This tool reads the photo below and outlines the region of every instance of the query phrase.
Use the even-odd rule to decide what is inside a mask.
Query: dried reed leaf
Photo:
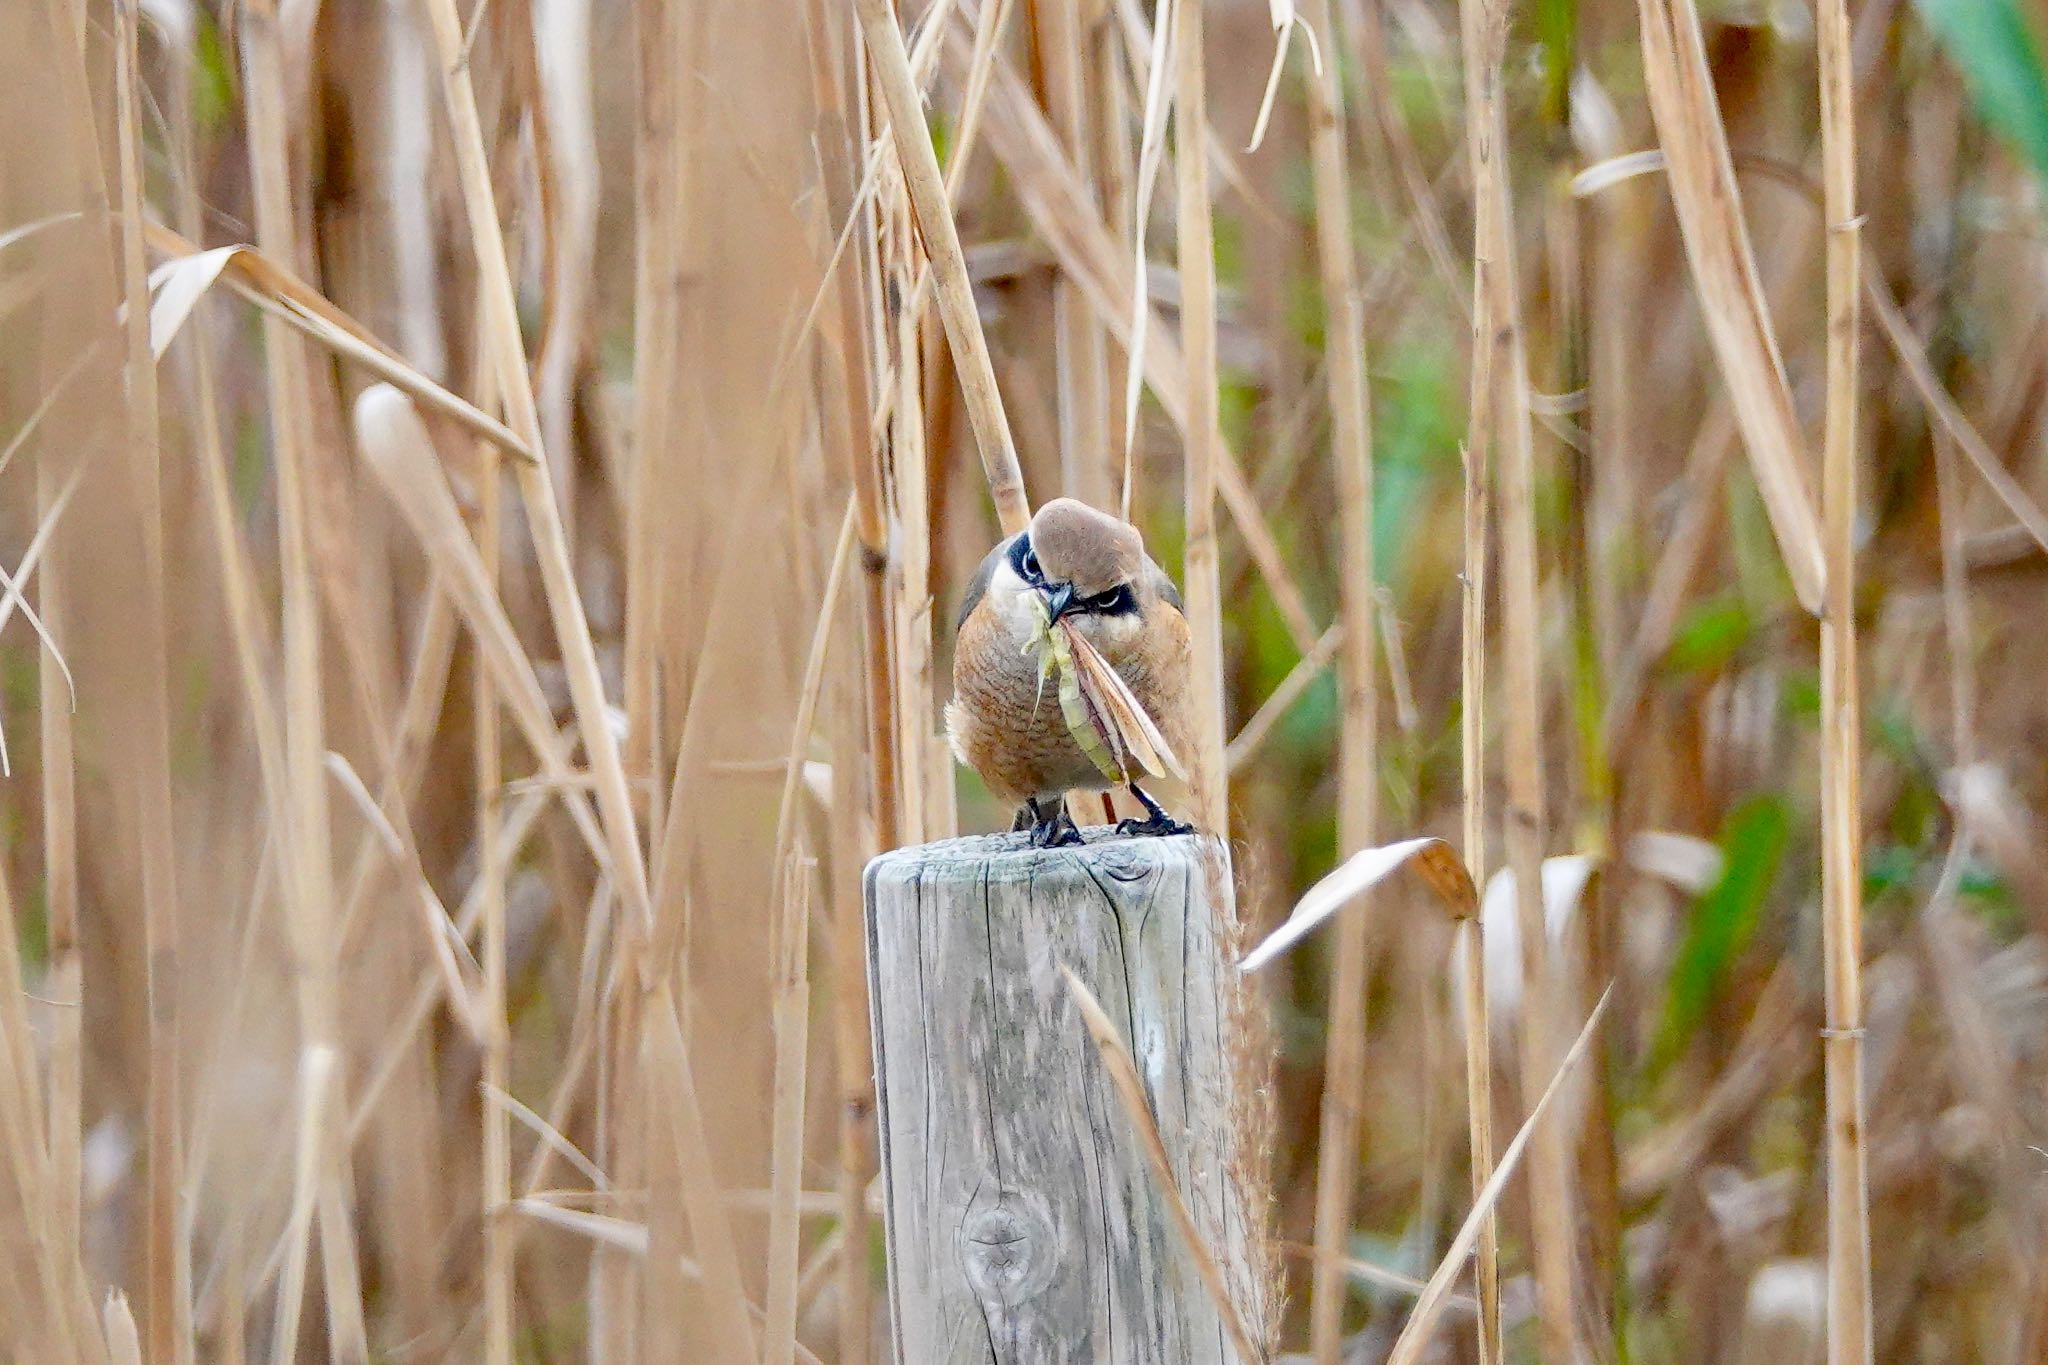
[[[1137,1066],[1116,1027],[1080,978],[1068,966],[1060,965],[1071,995],[1102,1057],[1116,1093],[1141,1142],[1155,1182],[1239,1360],[1246,1365],[1263,1359],[1231,1297],[1218,1261],[1204,1239],[1178,1187],[1168,1155],[1149,1106]]]
[[[1463,1271],[1464,1264],[1529,1141],[1569,1073],[1582,1058],[1612,995],[1611,984],[1601,997],[1529,1115],[1507,1147],[1426,1286],[1390,1356],[1388,1365],[1411,1365],[1421,1358],[1438,1317],[1451,1300],[1453,1283]]]
[[[291,325],[338,354],[365,367],[381,379],[523,461],[536,459],[531,448],[508,428],[459,397],[410,364],[356,320],[252,246],[238,245],[204,251],[161,224],[147,223],[144,230],[151,249],[170,259],[151,276],[167,289],[177,286],[179,293],[151,308],[152,344],[157,355],[173,340],[206,288],[223,279],[242,298]]]
[[[1287,920],[1238,963],[1241,973],[1255,972],[1295,945],[1338,910],[1403,867],[1411,865],[1453,919],[1465,919],[1477,912],[1477,896],[1469,875],[1452,847],[1443,839],[1427,836],[1360,851],[1318,882],[1301,898]]]
[[[1269,9],[1276,42],[1274,56],[1246,152],[1256,152],[1264,140],[1284,66],[1290,39],[1297,26],[1306,40],[1316,76],[1321,77],[1323,70],[1323,59],[1313,26],[1299,18],[1292,0],[1269,0]]]
[[[1822,611],[1825,562],[1806,449],[1759,278],[1693,0],[1640,0],[1640,20],[1645,79],[1658,136],[1668,158],[1669,180],[1698,300],[1732,400],[1767,514],[1798,600],[1812,614]]]

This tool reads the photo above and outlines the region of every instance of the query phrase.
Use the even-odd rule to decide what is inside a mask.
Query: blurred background
[[[575,1361],[890,1358],[860,929],[860,868],[879,849],[1009,825],[938,735],[964,581],[1000,532],[856,10],[846,0],[16,0],[0,8],[0,640],[0,1358],[123,1360],[123,1291],[143,1360]],[[1562,1042],[1611,980],[1609,1012],[1564,1107],[1545,1187],[1568,1211],[1569,1337],[1599,1361],[1818,1361],[1825,1303],[1820,635],[1761,487],[1756,391],[1731,385],[1704,258],[1751,258],[1795,492],[1818,515],[1828,330],[1815,15],[1802,0],[1535,0],[1502,14],[1497,153],[1474,178],[1469,0],[1342,0],[1300,6],[1201,0],[1203,123],[1141,0],[906,0],[897,9],[1027,489],[1128,510],[1170,573],[1211,555],[1226,747],[1202,758],[1226,820],[1247,941],[1357,847],[1431,833],[1457,844],[1483,884],[1504,863],[1503,782],[1534,801]],[[2011,0],[1860,0],[1850,14],[1862,287],[1853,516],[1861,692],[1860,880],[1875,1358],[1900,1361],[2048,1360],[2048,630],[2048,267],[2041,198],[2048,134],[2039,16]],[[1470,1204],[1463,1045],[1448,924],[1421,890],[1392,881],[1345,922],[1255,977],[1271,1044],[1253,1079],[1270,1109],[1271,1244],[1285,1279],[1278,1348],[1381,1360]],[[1506,884],[1487,910],[1497,1143],[1527,1113],[1516,1047],[1530,1016]],[[1530,1204],[1519,1181],[1499,1207],[1508,1359],[1540,1356]],[[1695,33],[1709,132],[1653,118],[1648,26]],[[1720,131],[1741,196],[1680,221],[1659,149]],[[1530,477],[1468,538],[1465,450],[1513,464],[1519,429]],[[1472,375],[1474,306],[1499,326],[1505,298],[1527,386]],[[1490,302],[1473,288],[1490,184],[1512,265]],[[1451,1305],[1433,1358],[1474,1360],[1471,1308]],[[1464,671],[1466,584],[1482,589],[1480,687]],[[1188,234],[1212,233],[1213,288],[1188,276]],[[1466,816],[1465,721],[1481,742]],[[1140,314],[1143,393],[1125,405]]]

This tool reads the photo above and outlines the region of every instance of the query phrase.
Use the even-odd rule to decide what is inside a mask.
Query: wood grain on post
[[[1247,1320],[1255,1320],[1248,1230],[1232,1120],[1227,970],[1217,930],[1230,913],[1227,854],[1197,837],[1125,838],[1096,828],[1083,848],[1033,851],[1023,835],[967,837],[883,854],[867,868],[868,953],[896,1360],[911,1365],[1006,1362],[1156,1362],[1167,1365],[1237,1362],[1148,1170],[1143,1151],[1060,973],[1069,966],[1117,1022],[1136,1061],[1176,1179]]]

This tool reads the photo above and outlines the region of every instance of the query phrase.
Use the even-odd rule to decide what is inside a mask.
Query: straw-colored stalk
[[[1538,1097],[1530,1105],[1530,1114],[1503,1152],[1500,1165],[1476,1192],[1473,1207],[1424,1289],[1389,1357],[1389,1365],[1412,1365],[1421,1358],[1436,1320],[1451,1298],[1451,1287],[1520,1158],[1534,1137],[1557,1124],[1542,1122],[1567,1077],[1583,1057],[1611,999],[1611,984],[1602,994],[1570,1048],[1561,1059]]]
[[[1099,508],[1111,508],[1108,363],[1104,332],[1079,285],[1062,272],[1054,285],[1055,364],[1058,389],[1059,444],[1063,491]],[[1091,193],[1096,150],[1092,139],[1088,55],[1079,0],[1053,0],[1032,6],[1044,73],[1044,102],[1049,119]]]
[[[1340,857],[1373,844],[1377,785],[1372,514],[1372,437],[1363,314],[1352,247],[1344,100],[1335,61],[1323,65],[1307,80],[1309,132],[1321,290],[1328,311],[1326,372],[1334,429],[1332,441],[1340,539],[1340,608],[1343,632],[1337,663],[1341,721],[1338,758],[1338,836]],[[1355,913],[1340,924],[1331,972],[1327,1053],[1318,1148],[1314,1275],[1311,1301],[1311,1348],[1318,1365],[1337,1365],[1348,1280],[1342,1262],[1347,1253],[1365,1095],[1365,1001],[1368,967],[1368,919]],[[1303,16],[1312,31],[1332,32],[1328,0],[1306,0]]]
[[[139,546],[141,599],[134,604],[144,637],[136,642],[137,750],[126,755],[140,837],[149,1034],[147,1085],[147,1321],[151,1359],[181,1365],[193,1359],[189,1248],[182,1234],[179,1064],[182,1054],[176,992],[179,963],[175,838],[171,823],[162,497],[155,364],[149,345],[143,237],[142,121],[139,63],[139,9],[121,5],[115,15],[116,116],[120,191],[120,244],[126,315],[126,471]]]
[[[84,971],[79,939],[79,869],[75,755],[72,707],[57,700],[63,691],[61,664],[47,645],[39,656],[38,691],[46,703],[39,706],[44,891],[49,969],[41,990],[53,1004],[49,1062],[48,1142],[53,1198],[49,1238],[65,1257],[75,1259],[80,1250],[81,1212]],[[38,571],[39,610],[47,627],[61,640],[67,633],[65,556],[52,552]],[[61,475],[58,454],[46,448],[38,455],[36,493],[39,525],[49,526],[59,514],[72,484]],[[85,1292],[82,1276],[75,1289]]]
[[[505,870],[499,855],[502,819],[503,753],[496,685],[489,668],[474,669],[472,692],[476,793],[477,881],[483,907],[481,1016],[484,1095],[480,1108],[482,1135],[480,1204],[484,1230],[484,1358],[487,1365],[511,1365],[513,1358],[513,1231],[502,1211],[512,1198],[509,1118],[504,1108],[487,1097],[510,1090],[510,1024],[507,1014],[507,936]],[[503,518],[503,477],[496,455],[478,443],[484,463],[479,492],[480,513],[476,536],[489,587],[495,592],[499,585]]]
[[[1228,836],[1228,801],[1225,750],[1219,564],[1215,522],[1217,448],[1220,444],[1213,222],[1209,187],[1203,19],[1204,0],[1183,0],[1177,5],[1173,43],[1175,92],[1178,259],[1182,293],[1181,327],[1188,391],[1188,419],[1185,431],[1183,594],[1193,638],[1191,669],[1194,735],[1187,761],[1196,824],[1216,836]]]
[[[771,935],[772,989],[771,1010],[774,1034],[773,1145],[769,1210],[769,1253],[762,1365],[793,1365],[797,1355],[797,1285],[809,1011],[808,938],[812,879],[810,862],[793,852],[779,868],[780,895]],[[820,616],[824,635],[829,635],[830,612]]]
[[[1538,587],[1540,571],[1535,538],[1533,440],[1505,157],[1507,151],[1503,83],[1507,14],[1505,0],[1460,0],[1468,151],[1475,196],[1474,398],[1484,385],[1484,411],[1475,410],[1469,438],[1498,451],[1503,596],[1505,833],[1509,867],[1514,875],[1524,988],[1520,1075],[1526,1104],[1552,1074],[1551,989],[1540,872],[1545,834]],[[1549,1124],[1536,1131],[1529,1179],[1534,1257],[1544,1358],[1567,1361],[1575,1353],[1573,1220],[1569,1209],[1569,1155],[1562,1134]],[[1473,783],[1474,737],[1467,735],[1467,782]],[[1466,710],[1484,705],[1484,692],[1466,691]],[[1486,518],[1467,510],[1468,533]]]
[[[1826,1027],[1823,1037],[1828,1161],[1828,1340],[1831,1365],[1858,1365],[1871,1359],[1871,1285],[1863,1078],[1863,1018],[1861,977],[1860,712],[1856,666],[1854,529],[1860,225],[1856,217],[1853,71],[1846,0],[1821,0],[1817,12],[1827,283],[1827,392],[1823,474],[1826,609],[1822,624],[1822,860]]]
[[[460,20],[453,0],[425,0],[440,70],[471,244],[479,277],[479,303],[486,321],[481,344],[492,360],[511,429],[536,457],[513,465],[579,729],[588,757],[616,890],[634,923],[643,930],[651,926],[652,908],[634,813],[615,735],[607,721],[606,700],[592,638],[570,560],[566,532],[552,490],[504,240],[500,234],[495,197]]]
[[[934,655],[929,592],[931,548],[922,362],[917,311],[901,307],[881,321],[890,333],[892,362],[888,371],[894,382],[889,449],[895,551],[889,565],[898,754],[897,791],[898,838],[905,843],[918,843],[930,837],[928,751],[934,711]],[[878,308],[885,297],[903,298],[912,291],[917,251],[912,207],[901,194],[885,196],[884,267],[894,283],[873,293]]]
[[[1006,535],[1023,529],[1029,522],[1029,508],[1017,455],[974,303],[970,278],[932,144],[923,120],[922,107],[901,32],[888,0],[855,0],[873,73],[885,102],[898,159],[919,230],[935,276],[939,310],[953,352],[969,416],[998,517]],[[920,750],[900,754],[901,762],[916,762]]]
[[[1464,862],[1476,881],[1484,885],[1487,875],[1486,818],[1486,614],[1491,512],[1490,458],[1494,396],[1490,347],[1482,340],[1490,333],[1492,313],[1483,280],[1475,280],[1468,431],[1463,451],[1460,690],[1461,832]],[[1470,1181],[1476,1196],[1492,1169],[1491,1031],[1483,963],[1483,924],[1477,914],[1462,921],[1459,929],[1469,961],[1458,986],[1465,1033]],[[1476,1324],[1481,1365],[1493,1365],[1502,1359],[1497,1217],[1489,1211],[1479,1234],[1475,1272],[1480,1310]]]
[[[312,550],[312,379],[301,338],[274,315],[266,315],[264,337],[277,489],[282,610],[284,763],[287,809],[279,829],[288,872],[287,925],[297,969],[302,1050],[331,1052],[338,1048],[339,965],[332,913],[332,870],[326,784],[319,615]],[[268,0],[256,0],[243,9],[243,49],[248,105],[249,149],[258,245],[275,260],[289,265],[298,259],[287,142],[289,128],[278,14]],[[353,1195],[347,1147],[314,1136],[309,1162],[298,1175],[315,1179],[330,1348],[345,1359],[368,1352],[351,1214]],[[313,1090],[300,1118],[323,1132],[332,1114],[345,1113],[345,1077],[338,1066]],[[280,1314],[298,1315],[299,1301],[280,1300]]]
[[[1242,1365],[1251,1365],[1264,1359],[1230,1291],[1221,1263],[1203,1236],[1178,1185],[1135,1061],[1114,1023],[1072,968],[1060,965],[1070,993],[1099,1052],[1126,1117],[1137,1133],[1150,1173],[1223,1329]],[[1182,0],[1191,6],[1200,0]]]
[[[661,553],[665,518],[648,491],[654,486],[655,468],[674,450],[676,382],[681,321],[681,208],[674,19],[670,0],[636,0],[634,11],[638,77],[635,158],[634,420],[626,520],[626,578],[623,675],[631,774],[646,785],[649,828],[661,827],[659,768],[663,742],[656,716],[658,692],[656,647],[665,583]]]

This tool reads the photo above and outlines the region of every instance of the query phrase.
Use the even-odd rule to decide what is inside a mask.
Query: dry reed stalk
[[[1495,393],[1491,349],[1492,311],[1488,288],[1474,270],[1468,430],[1461,453],[1463,570],[1461,574],[1460,671],[1461,837],[1464,861],[1471,874],[1482,883],[1489,876],[1486,842],[1486,625],[1492,491],[1490,461]],[[1459,983],[1459,1003],[1464,1027],[1469,1179],[1476,1202],[1494,1168],[1492,1128],[1491,1023],[1484,967],[1484,931],[1480,916],[1464,918],[1457,932],[1466,956]],[[1479,1365],[1496,1365],[1504,1359],[1500,1306],[1497,1215],[1489,1211],[1479,1231],[1475,1275],[1479,1312],[1476,1323]],[[1471,137],[1488,135],[1467,125]]]
[[[1217,450],[1221,440],[1217,364],[1214,240],[1209,186],[1202,0],[1178,0],[1173,44],[1176,121],[1177,254],[1182,288],[1181,333],[1189,392],[1189,420],[1185,432],[1183,593],[1193,640],[1191,656],[1192,742],[1186,760],[1196,824],[1218,837],[1228,837],[1228,808],[1219,568],[1215,521]]]
[[[1868,301],[1911,382],[1934,417],[1995,494],[2037,544],[2048,550],[2048,515],[2006,467],[1942,385],[1922,345],[1915,336],[1878,270],[1864,270],[1862,280]]]
[[[642,1038],[641,1079],[654,1103],[649,1107],[669,1131],[681,1181],[681,1198],[707,1286],[702,1308],[709,1339],[718,1346],[718,1359],[740,1362],[759,1360],[757,1343],[737,1261],[733,1254],[734,1243],[705,1134],[705,1126],[674,997],[665,984],[652,992],[645,1005],[648,1016]]]
[[[1669,181],[1699,303],[1725,379],[1775,537],[1799,601],[1810,612],[1822,611],[1826,557],[1810,491],[1806,449],[1761,285],[1706,58],[1697,10],[1690,0],[1639,0],[1645,81],[1659,138],[1669,162]]]
[[[1520,1129],[1501,1154],[1500,1164],[1476,1195],[1472,1208],[1419,1299],[1389,1358],[1389,1365],[1412,1365],[1422,1357],[1437,1317],[1449,1302],[1453,1283],[1533,1135],[1543,1131],[1542,1120],[1564,1081],[1584,1055],[1611,997],[1611,984],[1602,994],[1571,1047],[1564,1054]]]
[[[924,125],[920,101],[902,35],[888,0],[856,0],[867,54],[887,108],[897,156],[920,233],[935,276],[939,308],[951,346],[990,491],[1004,534],[1019,532],[1029,523],[1029,508],[1014,444],[973,300],[971,284],[934,150]],[[908,750],[902,761],[914,761]]]
[[[874,835],[868,812],[876,797],[868,763],[872,690],[862,685],[866,676],[855,664],[861,642],[854,623],[867,620],[865,601],[858,616],[837,619],[842,666],[829,672],[832,781],[829,814],[832,875],[832,929],[830,958],[837,1151],[834,1167],[839,1236],[854,1249],[868,1246],[868,1154],[874,1142],[874,1103],[866,979],[864,914],[858,870],[874,852]],[[836,1259],[838,1359],[848,1365],[864,1365],[870,1351],[871,1307],[866,1256],[850,1253]],[[865,561],[868,551],[860,536],[862,494],[856,487],[849,512],[850,529]],[[853,546],[835,554],[834,573],[828,573],[826,594],[831,597],[836,576]],[[792,774],[785,773],[785,794]]]
[[[481,997],[477,1002],[482,1035],[482,1083],[486,1093],[504,1093],[510,1084],[510,1022],[507,1012],[508,939],[505,870],[501,862],[503,764],[501,726],[495,682],[489,669],[475,669],[472,682],[473,753],[476,794],[477,871],[475,885],[482,900]],[[511,1201],[511,1161],[509,1119],[503,1107],[487,1101],[480,1106],[481,1142],[479,1199],[483,1231],[484,1359],[488,1365],[512,1365],[514,1331],[514,1251],[512,1230],[499,1211]],[[496,594],[501,576],[503,503],[503,473],[495,453],[480,446],[482,461],[476,541],[488,588]]]
[[[890,337],[888,376],[893,382],[889,440],[890,502],[894,532],[888,575],[897,744],[896,807],[899,840],[911,845],[930,838],[928,748],[935,703],[935,677],[929,584],[931,547],[921,353],[917,310],[899,307],[877,322]],[[879,205],[885,221],[883,264],[889,283],[870,295],[879,305],[886,296],[901,298],[913,292],[917,253],[914,211],[907,194],[884,194]]]
[[[0,1178],[0,1211],[11,1213],[4,1252],[5,1290],[0,1299],[10,1318],[0,1342],[25,1359],[40,1351],[61,1358],[78,1350],[76,1342],[93,1334],[76,1331],[67,1298],[71,1292],[84,1293],[83,1274],[67,1272],[61,1261],[77,1259],[78,1245],[59,1246],[51,1235],[57,1193],[52,1187],[53,1168],[44,1144],[44,1118],[18,948],[12,931],[16,912],[4,865],[0,865],[0,923],[11,930],[0,934]],[[24,1241],[28,1253],[25,1266],[15,1259]]]
[[[775,1039],[775,1067],[772,1102],[774,1128],[768,1220],[768,1266],[762,1365],[793,1365],[797,1352],[799,1241],[809,1014],[808,939],[811,882],[806,861],[793,853],[780,867],[781,894],[771,942],[774,979],[771,1009]],[[824,612],[819,623],[829,631],[831,613]]]
[[[279,1279],[277,1312],[272,1325],[272,1365],[289,1365],[298,1357],[298,1339],[315,1210],[318,1206],[324,1147],[328,1146],[321,1125],[330,1109],[326,1093],[338,1060],[333,1050],[323,1044],[301,1047],[293,1183],[284,1260]]]
[[[1326,331],[1328,396],[1334,421],[1332,444],[1340,537],[1340,613],[1343,632],[1339,653],[1338,852],[1340,858],[1373,843],[1377,789],[1372,508],[1372,433],[1364,321],[1352,248],[1345,109],[1335,61],[1318,68],[1306,83],[1319,271],[1328,320]],[[1340,928],[1330,973],[1327,1044],[1316,1181],[1315,1257],[1311,1300],[1311,1349],[1319,1365],[1336,1365],[1341,1347],[1346,1284],[1342,1261],[1348,1250],[1365,1096],[1366,997],[1369,946],[1366,917],[1354,914]],[[1332,32],[1328,0],[1306,0],[1303,16],[1310,32]]]
[[[567,537],[544,458],[515,462],[514,470],[580,732],[590,763],[602,826],[610,848],[613,883],[628,913],[642,930],[652,927],[652,909],[634,813],[616,739],[607,721],[607,707],[593,642],[569,557]],[[425,0],[441,71],[444,101],[450,121],[471,245],[479,275],[479,301],[487,322],[481,344],[490,355],[511,429],[536,456],[544,452],[535,400],[520,332],[512,279],[499,224],[472,80],[464,54],[463,33],[453,0]]]
[[[675,21],[670,0],[634,0],[636,63],[635,140],[634,423],[627,493],[623,677],[630,773],[647,784],[648,827],[661,827],[659,774],[663,742],[655,720],[659,689],[657,647],[665,583],[662,522],[655,500],[645,494],[653,487],[655,462],[673,457],[683,282],[680,260],[682,169],[678,161]]]
[[[273,313],[265,318],[266,377],[277,488],[282,616],[284,806],[273,813],[286,855],[286,931],[295,963],[301,1047],[310,1054],[340,1052],[339,977],[326,785],[319,610],[315,586],[312,380],[300,338]],[[278,14],[266,0],[257,0],[242,10],[242,45],[248,101],[249,151],[259,246],[281,262],[297,260]],[[353,1181],[347,1147],[324,1137],[331,1113],[345,1110],[345,1075],[338,1063],[311,1095],[318,1105],[301,1111],[300,1120],[315,1124],[313,1156],[330,1351],[347,1360],[367,1356],[368,1344],[352,1219]],[[280,1313],[297,1315],[299,1299],[280,1302]]]
[[[548,215],[545,232],[547,317],[535,365],[538,408],[545,445],[556,461],[556,482],[563,495],[564,518],[574,522],[574,404],[588,355],[597,240],[600,160],[593,103],[591,54],[592,0],[533,0],[531,34],[526,46],[534,63],[535,88],[530,115],[540,147],[537,157]]]
[[[135,605],[143,624],[135,681],[141,692],[128,760],[141,851],[143,936],[148,1002],[149,1055],[145,1112],[147,1127],[147,1314],[150,1357],[167,1365],[185,1365],[193,1359],[189,1246],[183,1237],[178,1198],[183,1186],[179,1081],[181,1012],[176,1001],[180,933],[171,801],[162,492],[155,364],[149,345],[142,223],[144,217],[138,10],[122,5],[115,13],[116,122],[120,189],[119,237],[126,310],[126,467],[140,556],[140,599]]]
[[[1541,672],[1532,434],[1509,193],[1503,79],[1508,9],[1504,0],[1460,0],[1468,150],[1475,197],[1474,415],[1467,439],[1498,451],[1503,590],[1505,840],[1515,878],[1525,1007],[1520,1042],[1524,1102],[1550,1074],[1553,1062],[1550,1028],[1552,997],[1540,873],[1545,834]],[[1570,1360],[1577,1349],[1575,1328],[1574,1241],[1568,1191],[1568,1156],[1562,1133],[1539,1130],[1529,1184],[1533,1252],[1545,1359]],[[1476,736],[1467,734],[1466,745],[1468,800],[1473,783]],[[1467,504],[1467,532],[1483,531],[1487,513]],[[1484,706],[1484,692],[1465,692],[1465,709]],[[1468,475],[1468,491],[1480,482],[1481,462]],[[1468,613],[1468,651],[1478,647]],[[1468,652],[1467,670],[1477,672],[1475,656]]]
[[[1147,1092],[1129,1048],[1098,1001],[1074,972],[1061,964],[1068,989],[1101,1056],[1125,1115],[1139,1136],[1151,1174],[1205,1290],[1217,1312],[1220,1324],[1243,1365],[1250,1365],[1265,1359],[1231,1295],[1220,1264],[1202,1235],[1174,1177],[1172,1165],[1147,1100]],[[1182,0],[1183,4],[1196,5],[1201,0]]]
[[[53,1193],[48,1235],[74,1265],[81,1252],[84,964],[79,941],[80,898],[74,718],[71,706],[57,702],[62,666],[47,642],[38,655],[38,723],[40,740],[43,890],[47,928],[48,970],[42,989],[55,1006],[49,1058],[48,1146]],[[69,634],[68,585],[63,555],[53,554],[39,571],[38,594],[41,615],[53,633]],[[37,456],[36,497],[39,525],[52,526],[77,479],[62,477],[56,452],[46,447]],[[78,1275],[74,1293],[87,1293],[82,1275]]]
[[[1860,713],[1855,618],[1856,428],[1860,227],[1855,196],[1855,99],[1846,0],[1820,0],[1816,10],[1827,267],[1826,414],[1823,477],[1826,609],[1821,628],[1822,713],[1821,778],[1823,941],[1827,1027],[1823,1032],[1828,1164],[1828,1346],[1830,1365],[1852,1365],[1872,1359],[1870,1237],[1863,1061]]]
[[[1054,284],[1055,367],[1058,385],[1059,443],[1063,491],[1099,508],[1112,507],[1110,473],[1106,457],[1109,450],[1108,361],[1103,330],[1077,283],[1062,274]],[[1057,131],[1094,204],[1099,205],[1092,182],[1096,148],[1091,136],[1090,84],[1080,0],[1040,0],[1031,7],[1044,74],[1044,102],[1048,118]]]
[[[1301,657],[1233,736],[1226,748],[1227,767],[1232,776],[1249,763],[1276,724],[1315,682],[1334,659],[1344,639],[1342,622],[1331,624],[1317,640],[1313,649]]]

